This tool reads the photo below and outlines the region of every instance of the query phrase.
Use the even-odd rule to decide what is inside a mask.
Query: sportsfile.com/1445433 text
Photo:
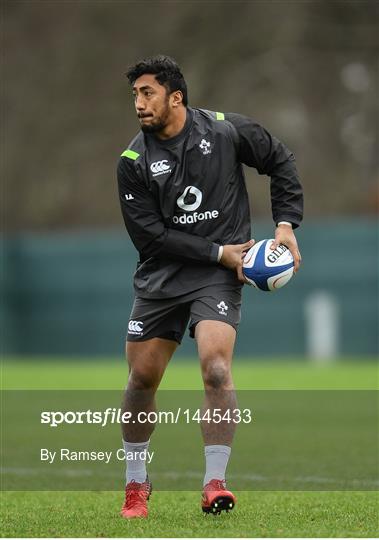
[[[57,427],[63,424],[96,424],[103,427],[110,424],[133,423],[139,423],[144,424],[148,423],[159,424],[197,423],[204,422],[219,424],[219,423],[250,424],[253,420],[252,410],[248,408],[240,409],[239,408],[227,409],[216,408],[210,409],[194,409],[178,407],[175,411],[152,411],[148,412],[142,411],[136,414],[129,411],[123,411],[119,408],[108,408],[102,411],[94,411],[90,410],[82,411],[45,411],[41,412],[41,424],[45,424],[51,427]]]

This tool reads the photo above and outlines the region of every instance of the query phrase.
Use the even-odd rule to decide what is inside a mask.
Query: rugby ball
[[[249,283],[258,289],[265,291],[273,291],[282,287],[290,280],[293,275],[294,261],[291,253],[285,245],[281,244],[273,251],[270,247],[274,239],[266,239],[258,242],[246,252],[243,262],[243,273]]]

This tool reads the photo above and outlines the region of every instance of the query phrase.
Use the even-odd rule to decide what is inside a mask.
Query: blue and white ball
[[[281,244],[273,251],[270,247],[274,239],[266,239],[258,242],[248,250],[244,258],[243,265],[243,272],[248,282],[256,288],[265,291],[273,291],[282,287],[290,280],[293,275],[294,261],[291,253],[285,245]]]

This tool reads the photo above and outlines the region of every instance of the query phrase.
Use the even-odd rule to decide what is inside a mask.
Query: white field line
[[[227,475],[227,480],[247,480],[254,482],[272,483],[274,492],[276,490],[274,486],[279,482],[302,484],[337,485],[344,486],[345,490],[356,488],[359,486],[364,487],[379,488],[379,479],[346,479],[316,476],[298,476],[293,478],[283,477],[278,478],[265,476],[256,474],[244,474],[232,473]],[[18,476],[36,476],[47,475],[44,477],[52,476],[74,478],[87,477],[85,478],[95,477],[116,478],[121,476],[117,471],[96,471],[89,469],[71,469],[67,468],[59,470],[52,470],[47,473],[36,468],[6,467],[2,469],[2,474],[8,474]],[[164,472],[154,472],[154,477],[172,479],[170,480],[189,479],[202,479],[204,474],[196,471],[176,472],[178,471],[166,471]],[[300,487],[295,490],[302,490]],[[293,491],[293,488],[288,490]]]

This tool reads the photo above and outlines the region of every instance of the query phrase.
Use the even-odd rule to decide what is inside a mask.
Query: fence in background
[[[3,239],[1,326],[2,354],[23,355],[107,355],[123,354],[124,338],[133,298],[132,281],[137,255],[126,233],[122,231],[112,232],[93,231],[59,234],[25,234]],[[304,225],[297,234],[303,258],[302,271],[283,289],[274,293],[266,293],[245,287],[244,291],[243,314],[236,351],[240,356],[316,356],[322,360],[334,355],[371,356],[378,352],[377,226],[374,220],[351,221]],[[272,236],[273,230],[271,223],[260,223],[255,226],[253,237],[259,239]],[[180,351],[184,355],[195,355],[195,343],[186,336]]]

